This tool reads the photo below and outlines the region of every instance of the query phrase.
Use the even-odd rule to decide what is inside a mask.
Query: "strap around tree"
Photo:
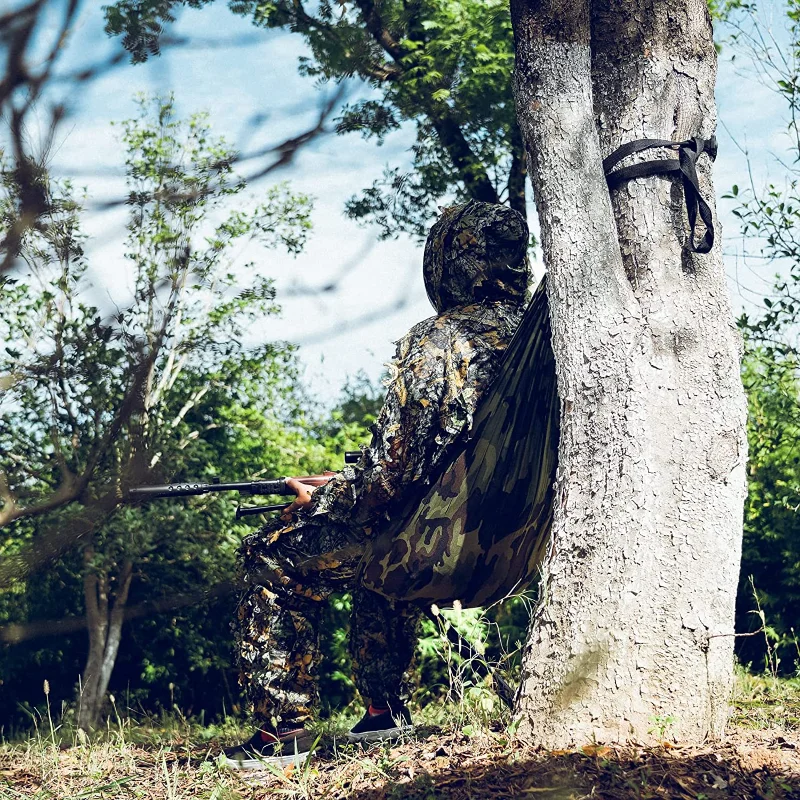
[[[636,140],[621,146],[603,161],[603,168],[610,188],[614,188],[628,180],[660,174],[670,174],[679,173],[683,183],[687,213],[691,231],[690,244],[693,251],[699,253],[708,253],[712,248],[714,241],[714,231],[712,210],[701,195],[696,170],[696,161],[704,151],[713,162],[717,154],[717,138],[712,135],[708,140],[697,137],[681,142],[675,142],[670,140],[648,139]],[[613,168],[626,157],[644,150],[658,147],[678,150],[678,159],[664,159],[638,163],[612,172]],[[697,245],[695,242],[695,229],[698,212],[706,228],[705,236]]]

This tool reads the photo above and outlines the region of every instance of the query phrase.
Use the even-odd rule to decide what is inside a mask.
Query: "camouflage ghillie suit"
[[[506,207],[472,201],[446,210],[432,229],[424,252],[425,289],[438,314],[415,325],[398,345],[387,383],[387,397],[373,429],[372,441],[357,465],[348,466],[315,494],[309,510],[295,514],[290,523],[272,522],[244,540],[242,550],[245,579],[251,585],[239,604],[236,625],[241,676],[258,718],[266,722],[303,722],[309,717],[316,697],[315,668],[319,661],[318,638],[321,604],[332,591],[353,591],[350,648],[356,684],[363,697],[377,706],[396,702],[403,696],[402,678],[414,655],[419,608],[404,601],[387,599],[361,587],[356,579],[366,544],[403,508],[422,494],[437,469],[468,435],[478,401],[495,376],[500,359],[520,321],[528,285],[527,228],[521,216]]]

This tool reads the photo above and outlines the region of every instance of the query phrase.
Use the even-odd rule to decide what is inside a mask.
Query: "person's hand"
[[[283,509],[280,518],[284,521],[290,521],[293,512],[310,507],[312,500],[312,494],[316,487],[303,483],[295,478],[286,478],[286,485],[296,493],[296,499],[290,505]]]

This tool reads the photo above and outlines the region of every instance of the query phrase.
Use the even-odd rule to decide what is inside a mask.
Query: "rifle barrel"
[[[287,490],[285,479],[281,479],[245,482],[211,483],[187,483],[134,487],[129,492],[130,499],[154,499],[159,498],[201,495],[214,492],[233,491],[253,495],[284,494],[292,494],[291,490]]]
[[[290,495],[294,493],[286,487],[286,478],[243,482],[211,483],[191,482],[163,485],[140,486],[129,489],[128,500],[146,500],[172,497],[195,496],[216,492],[233,491],[251,495]],[[321,475],[307,476],[296,478],[301,482],[316,486],[324,485],[335,473],[328,472]],[[350,464],[357,463],[361,457],[361,451],[347,451],[345,455],[345,463]]]

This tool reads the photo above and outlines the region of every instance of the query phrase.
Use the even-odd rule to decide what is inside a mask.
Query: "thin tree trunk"
[[[118,587],[115,593],[114,604],[109,616],[108,629],[98,683],[98,695],[101,701],[105,695],[116,660],[118,654],[128,595],[132,578],[132,563],[127,559],[123,565],[118,581]]]
[[[555,514],[550,551],[543,569],[541,602],[527,641],[519,703],[520,730],[546,746],[559,747],[590,741],[647,740],[664,733],[695,741],[724,730],[731,677],[734,606],[739,563],[746,449],[744,396],[739,377],[739,338],[733,325],[718,245],[710,255],[691,254],[681,184],[659,177],[636,180],[617,189],[611,203],[600,161],[622,143],[640,138],[684,139],[713,132],[714,51],[704,0],[596,2],[590,15],[589,2],[511,0],[517,53],[516,96],[542,230],[562,414]],[[714,197],[706,163],[701,182],[706,197]]]
[[[99,576],[89,567],[94,554],[93,548],[87,547],[84,551],[84,593],[89,641],[87,660],[81,679],[78,722],[79,727],[86,731],[97,727],[105,696],[118,653],[127,600],[132,578],[132,564],[128,559],[124,562],[118,581],[113,604],[109,597],[108,575]]]
[[[91,563],[95,555],[94,548],[88,545],[83,552],[84,569],[83,584],[89,645],[86,664],[81,675],[79,705],[78,726],[84,730],[89,730],[94,727],[98,713],[96,697],[96,689],[100,673],[107,630],[107,596],[103,582],[95,572]]]
[[[521,133],[517,124],[513,126],[511,143],[512,147],[512,155],[507,186],[509,206],[527,219],[526,196],[526,187],[527,169],[525,151]]]

